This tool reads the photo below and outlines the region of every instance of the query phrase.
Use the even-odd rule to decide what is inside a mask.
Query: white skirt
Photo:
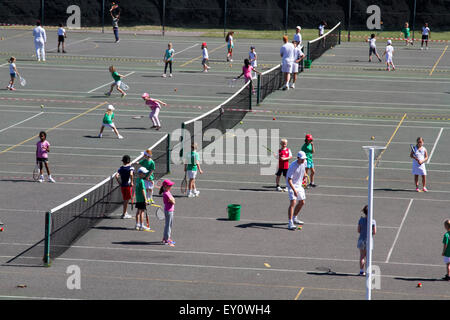
[[[415,175],[427,175],[426,166],[425,168],[425,163],[421,163],[423,164],[421,165],[420,166],[416,160],[413,160],[412,167],[412,174]]]

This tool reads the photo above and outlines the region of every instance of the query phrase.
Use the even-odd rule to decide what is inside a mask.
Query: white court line
[[[431,78],[424,81],[424,79],[412,80],[414,79],[405,79],[404,77],[388,78],[380,78],[372,76],[367,76],[362,77],[354,76],[355,77],[349,76],[346,77],[325,75],[321,76],[319,74],[311,75],[302,73],[302,78],[307,79],[316,79],[321,80],[326,79],[331,80],[354,81],[360,81],[383,82],[394,82],[398,83],[400,79],[402,83],[415,83],[420,82],[421,84],[425,84],[429,83],[431,85],[435,85],[434,82],[440,84],[444,82],[450,82],[450,78],[443,78],[439,79]]]
[[[86,93],[91,93],[101,88],[112,84],[114,81],[107,83],[91,90]],[[123,78],[125,78],[135,73],[135,71],[133,71],[129,73],[124,76]]]
[[[23,123],[36,117],[42,114],[43,114],[42,110],[41,112],[35,115],[24,120],[17,123],[6,128],[0,130],[0,133],[5,131],[11,128]]]
[[[180,51],[174,53],[174,56],[185,51],[189,49],[194,48],[194,47],[199,45],[199,43],[197,43],[193,45]]]
[[[385,263],[389,263],[389,260],[393,251],[395,245],[397,241],[402,228],[407,216],[412,204],[414,199],[410,199],[410,201],[404,215],[400,225],[399,227],[393,243],[388,253]]]
[[[402,93],[410,95],[413,94],[418,94],[422,96],[429,95],[448,95],[448,93],[444,92],[434,92],[426,91],[428,92],[412,91],[400,91],[378,90],[373,90],[351,89],[338,89],[322,87],[320,88],[314,87],[310,87],[300,86],[295,89],[296,90],[318,91],[324,92],[322,91],[352,92],[374,93],[393,94],[402,94]]]
[[[430,163],[431,159],[436,147],[438,142],[440,138],[444,128],[440,128],[439,134],[438,135],[436,139],[431,152],[428,158],[427,163],[428,164]]]
[[[89,37],[88,38],[82,39],[74,42],[66,43],[65,44],[65,48],[66,48],[72,45],[86,41],[92,38]],[[54,47],[56,48],[49,49],[49,51],[53,51],[58,49],[58,47]]]

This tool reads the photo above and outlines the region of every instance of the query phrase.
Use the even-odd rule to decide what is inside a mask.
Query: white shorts
[[[293,66],[293,62],[284,61],[283,60],[282,65],[281,71],[287,73],[292,73]]]
[[[115,124],[113,123],[110,124],[106,123],[102,123],[102,126],[107,127],[112,129],[116,128]]]
[[[444,263],[445,264],[449,264],[450,262],[450,257],[446,257],[445,255],[443,259]]]
[[[116,84],[118,88],[119,87],[121,86],[121,80],[117,81],[115,81],[115,86]]]
[[[190,179],[195,179],[198,171],[195,171],[187,170],[187,177]]]
[[[388,63],[392,63],[393,61],[392,56],[390,55],[386,55],[386,62]]]
[[[292,73],[298,73],[299,68],[299,64],[294,62],[293,65],[292,69]]]
[[[292,189],[288,186],[288,190],[289,200],[305,200],[305,191],[303,187],[296,189],[297,193],[297,198],[296,198]]]
[[[153,189],[154,187],[154,185],[153,181],[149,180],[144,180],[144,184],[146,189]]]

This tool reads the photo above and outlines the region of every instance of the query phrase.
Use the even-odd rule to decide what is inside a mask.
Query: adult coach
[[[36,57],[40,62],[42,57],[42,61],[46,61],[45,58],[45,43],[47,40],[46,33],[45,29],[41,27],[41,25],[40,21],[37,21],[36,26],[33,30],[33,34],[36,53]]]
[[[282,62],[281,71],[283,72],[284,76],[285,85],[281,88],[284,90],[289,90],[290,74],[292,73],[294,61],[294,44],[290,43],[287,36],[283,36],[283,41],[284,43],[280,50],[280,55],[282,58]]]
[[[286,176],[286,181],[290,203],[288,211],[288,219],[289,217],[288,229],[292,230],[296,228],[294,223],[299,224],[303,224],[303,221],[298,220],[298,215],[305,202],[305,191],[302,185],[303,178],[305,174],[306,166],[306,155],[303,151],[299,151],[297,155],[297,160],[290,165]]]
[[[119,35],[119,29],[118,22],[119,24],[120,15],[121,11],[118,5],[114,2],[113,2],[111,7],[110,12],[112,18],[112,22],[113,30],[115,38],[115,43],[116,43],[120,42]]]
[[[294,34],[293,41],[297,42],[298,45],[301,49],[302,45],[302,36],[300,32],[301,32],[301,28],[302,27],[298,26],[296,28],[296,33]]]

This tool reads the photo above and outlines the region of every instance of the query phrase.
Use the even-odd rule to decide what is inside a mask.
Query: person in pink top
[[[37,145],[36,152],[36,162],[39,166],[40,171],[39,182],[43,182],[44,180],[43,170],[43,166],[44,164],[48,174],[48,181],[54,183],[56,181],[52,178],[48,164],[48,153],[50,150],[50,143],[46,140],[47,134],[46,136],[46,132],[42,131],[39,134],[40,141],[37,142],[36,147]]]
[[[163,237],[162,241],[164,244],[174,247],[175,243],[171,238],[172,231],[173,227],[173,218],[174,212],[175,200],[173,196],[170,191],[174,183],[169,179],[164,180],[160,189],[159,194],[163,194],[163,198],[165,217],[165,225]]]
[[[152,128],[150,129],[156,128],[154,129],[159,130],[161,128],[161,124],[159,118],[159,114],[161,107],[161,105],[166,106],[167,104],[158,99],[154,99],[150,97],[149,93],[145,93],[141,96],[144,100],[146,105],[150,107],[152,111],[149,116],[153,124]]]
[[[253,71],[258,74],[262,74],[254,68],[251,64],[248,58],[244,60],[244,65],[242,68],[242,72],[236,79],[240,78],[243,74],[244,76],[245,82],[246,84],[249,80],[251,82],[252,90],[253,94],[255,94],[255,91],[252,80],[252,71]]]

